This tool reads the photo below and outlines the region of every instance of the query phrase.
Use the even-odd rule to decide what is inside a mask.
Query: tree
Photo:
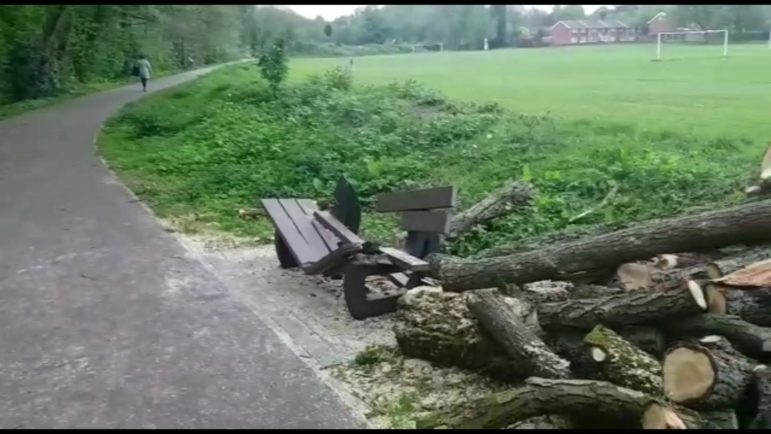
[[[323,29],[324,34],[328,37],[331,37],[332,33],[332,27],[330,23],[326,23]]]
[[[268,83],[273,94],[276,95],[282,82],[284,81],[288,73],[287,59],[285,49],[285,43],[283,39],[278,39],[272,46],[272,47],[261,55],[258,65],[262,76]]]
[[[496,23],[496,27],[495,46],[500,47],[507,45],[507,39],[506,30],[507,26],[506,17],[507,9],[506,5],[492,5],[491,12],[493,16]]]

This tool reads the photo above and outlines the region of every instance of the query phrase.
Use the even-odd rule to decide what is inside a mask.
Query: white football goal
[[[662,46],[692,46],[701,45],[714,46],[718,45],[722,46],[722,57],[728,56],[728,30],[704,30],[702,31],[690,31],[662,32],[658,33],[657,37],[656,56],[655,60],[662,60],[662,55],[667,55],[662,51],[667,49]]]

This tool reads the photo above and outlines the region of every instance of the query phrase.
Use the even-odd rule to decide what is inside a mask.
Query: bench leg
[[[277,230],[274,235],[274,242],[276,251],[280,264],[281,268],[285,269],[294,268],[299,265],[294,258],[286,245],[279,232]]]
[[[360,320],[388,313],[393,312],[397,309],[397,302],[402,293],[385,296],[370,297],[366,282],[367,276],[373,274],[367,271],[369,267],[350,264],[346,268],[343,280],[343,287],[345,300],[349,311],[353,318]]]

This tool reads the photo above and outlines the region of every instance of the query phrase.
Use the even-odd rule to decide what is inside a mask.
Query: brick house
[[[635,29],[618,20],[612,19],[601,20],[593,19],[587,19],[583,20],[566,20],[560,21],[553,25],[550,30],[551,36],[551,41],[553,45],[570,45],[600,43],[629,42],[636,40],[636,33]]]
[[[671,32],[676,30],[669,19],[667,18],[667,14],[664,12],[660,12],[657,14],[647,22],[649,36],[656,36],[662,32]]]

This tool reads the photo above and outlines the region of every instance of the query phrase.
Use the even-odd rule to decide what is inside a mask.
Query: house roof
[[[666,17],[667,15],[665,12],[661,11],[651,18],[647,23],[648,24],[652,23],[652,22],[660,17]]]
[[[592,29],[615,28],[628,28],[629,26],[619,20],[613,19],[607,19],[603,20],[595,19],[586,19],[582,20],[563,20],[556,23],[551,27],[552,29],[561,23],[569,29]]]

